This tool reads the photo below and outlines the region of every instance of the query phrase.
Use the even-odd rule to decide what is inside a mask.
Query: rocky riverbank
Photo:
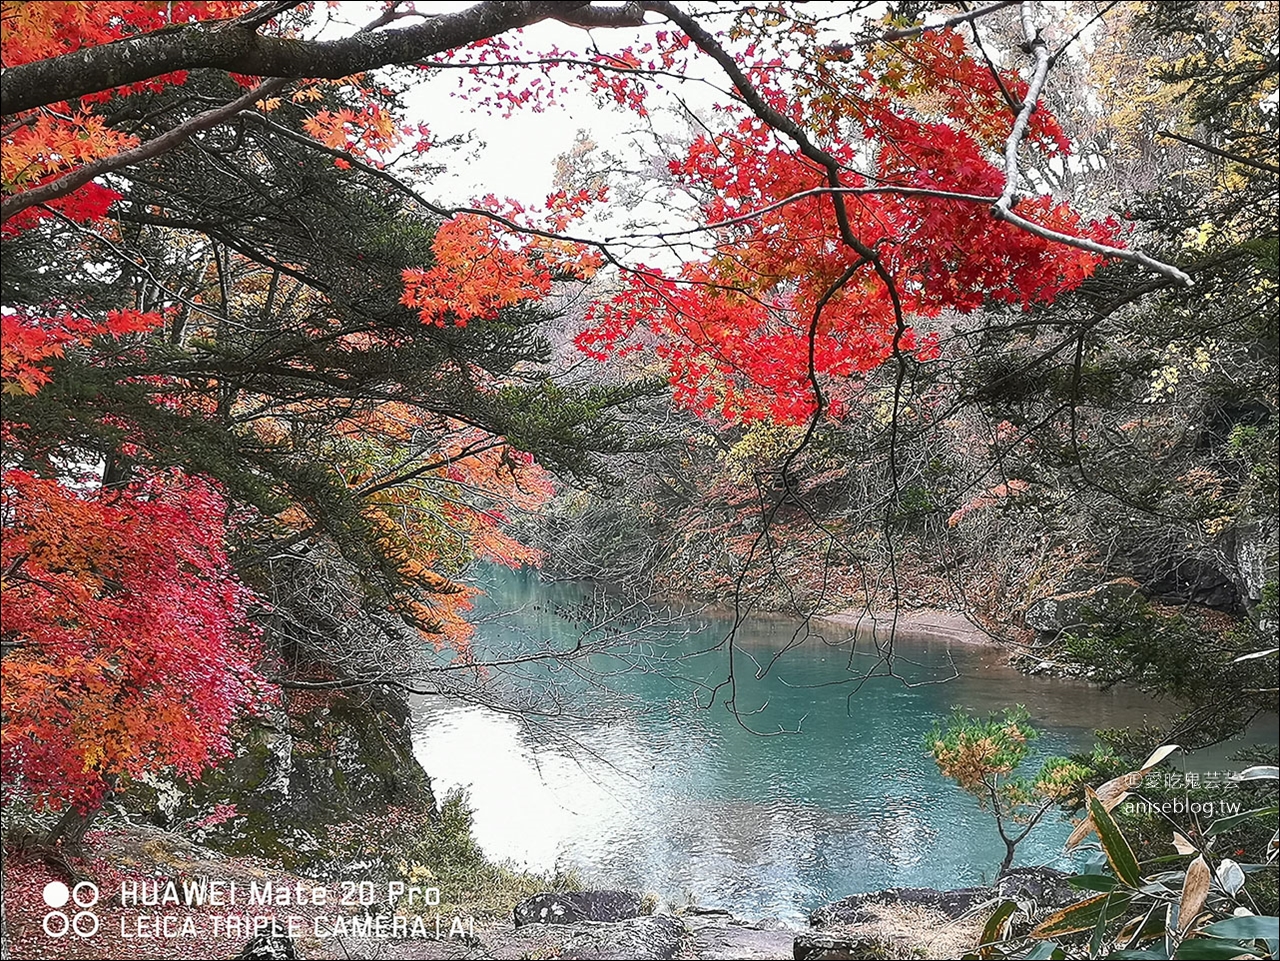
[[[406,923],[399,929],[390,925],[393,912],[385,903],[369,908],[341,903],[341,885],[300,878],[260,860],[222,855],[158,828],[126,827],[93,833],[90,856],[76,868],[96,882],[101,895],[92,909],[100,925],[91,938],[52,938],[43,931],[42,919],[49,912],[45,886],[60,879],[59,868],[36,853],[9,849],[4,868],[7,947],[13,959],[202,957],[303,959],[376,958],[388,961],[551,958],[680,961],[867,958],[956,958],[976,945],[983,923],[999,900],[1013,898],[1026,906],[1028,918],[1073,899],[1071,890],[1058,872],[1034,869],[1014,870],[996,886],[956,890],[894,889],[854,895],[816,908],[804,930],[770,919],[746,921],[714,907],[689,906],[667,911],[637,892],[600,890],[542,893],[522,901],[505,917],[468,917],[464,905],[454,904],[437,928],[434,908],[407,911],[403,900],[394,906]],[[225,892],[272,889],[276,903],[233,906],[206,904],[190,893],[201,885]],[[264,919],[258,934],[225,920],[232,915]],[[135,892],[155,891],[150,903],[139,903]],[[334,895],[325,903],[314,900],[317,889]]]
[[[515,907],[514,925],[489,927],[474,944],[432,957],[467,958],[684,959],[737,959],[741,961],[859,959],[958,958],[978,944],[984,922],[998,903],[1009,898],[1019,902],[1024,927],[1035,917],[1077,899],[1062,873],[1046,869],[1015,869],[993,886],[946,891],[923,888],[898,888],[853,895],[813,910],[808,929],[799,929],[771,919],[746,921],[717,908],[685,907],[672,913],[618,918],[619,913],[642,909],[643,901],[635,893],[614,891],[574,892],[540,896]],[[396,954],[404,959],[423,955]]]
[[[826,961],[833,959],[900,959],[957,958],[976,947],[983,925],[997,903],[1014,899],[1022,907],[1014,922],[1027,926],[1037,916],[1075,900],[1077,895],[1060,872],[1033,868],[1012,870],[995,885],[951,890],[897,888],[853,895],[819,907],[810,914],[808,929],[798,929],[771,919],[744,921],[721,909],[688,906],[671,913],[618,919],[619,910],[639,909],[643,900],[629,892],[576,892],[536,897],[514,909],[516,926],[491,929],[455,958],[513,958],[546,957],[589,959],[712,959]]]

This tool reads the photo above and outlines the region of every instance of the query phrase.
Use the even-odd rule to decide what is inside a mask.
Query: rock
[[[732,918],[731,912],[726,909],[720,908],[705,907],[697,905],[691,905],[684,908],[681,913],[686,916],[705,917],[721,917]]]
[[[1066,676],[1071,673],[1067,667],[1030,650],[1015,651],[1009,655],[1009,662],[1028,676]]]
[[[791,957],[796,931],[774,919],[746,922],[732,917],[730,913],[722,909],[686,908],[682,914],[689,935],[685,945],[685,955],[708,961],[766,961]]]
[[[1070,628],[1119,619],[1132,611],[1139,599],[1139,585],[1131,579],[1120,578],[1083,590],[1060,594],[1038,600],[1029,606],[1024,615],[1025,626],[1040,633],[1055,635]]]
[[[1156,560],[1145,573],[1143,587],[1146,592],[1166,603],[1183,604],[1188,602],[1231,612],[1238,611],[1241,605],[1241,595],[1234,580],[1211,561],[1193,557],[1173,557]]]
[[[293,939],[279,929],[257,935],[249,941],[236,957],[236,961],[296,961],[298,956]]]
[[[1008,870],[996,881],[995,894],[998,898],[1033,902],[1037,911],[1054,910],[1069,905],[1082,897],[1082,892],[1068,884],[1068,874],[1051,868],[1043,867],[1019,867]]]
[[[852,896],[819,908],[810,917],[811,924],[823,930],[798,936],[792,952],[795,958],[957,958],[969,952],[978,941],[991,907],[997,903],[995,888],[978,887],[948,891],[920,888],[891,889]]]
[[[1261,598],[1263,588],[1268,581],[1276,580],[1277,574],[1277,556],[1280,551],[1280,527],[1273,521],[1256,521],[1251,523],[1242,524],[1236,529],[1234,539],[1234,561],[1243,597],[1250,606],[1256,604]]]
[[[1169,554],[1139,558],[1134,565],[1135,574],[1142,582],[1144,592],[1167,603],[1193,603],[1238,615],[1257,604],[1266,583],[1276,578],[1277,553],[1280,548],[1280,527],[1271,519],[1240,519],[1208,542]]]
[[[894,888],[854,895],[827,904],[810,913],[810,925],[817,928],[868,923],[876,913],[871,908],[878,905],[895,904],[915,905],[934,910],[952,919],[961,917],[978,905],[991,900],[995,895],[993,888],[975,887],[944,891],[928,888]]]
[[[278,729],[269,728],[264,725],[263,740],[266,774],[259,786],[259,790],[287,795],[290,787],[290,778],[293,768],[293,739],[286,728]]]
[[[681,919],[671,915],[651,915],[611,923],[583,922],[568,924],[532,924],[485,935],[482,957],[498,959],[539,958],[577,959],[581,961],[604,961],[614,959],[633,959],[637,961],[667,961],[680,956],[687,931]]]
[[[793,956],[796,961],[845,961],[845,959],[890,959],[897,956],[891,947],[872,938],[855,935],[847,936],[835,936],[823,934],[803,934],[795,937],[793,947]]]
[[[585,921],[600,922],[615,922],[639,917],[641,910],[641,896],[633,892],[621,890],[602,890],[537,894],[517,905],[514,910],[515,927],[532,924],[566,924]]]

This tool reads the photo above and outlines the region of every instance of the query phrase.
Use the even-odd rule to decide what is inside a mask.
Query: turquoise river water
[[[1092,747],[1094,729],[1158,720],[1160,707],[1128,690],[1103,691],[1080,682],[1024,676],[1007,666],[998,648],[902,635],[894,643],[896,677],[855,678],[880,663],[866,640],[853,649],[846,630],[830,629],[785,652],[758,678],[773,656],[795,640],[796,623],[778,617],[747,619],[735,637],[736,716],[724,706],[727,687],[707,709],[708,691],[727,677],[728,657],[720,642],[731,624],[724,616],[690,615],[646,625],[634,610],[602,630],[589,630],[614,603],[580,584],[543,584],[533,575],[488,575],[488,595],[477,604],[477,660],[517,661],[530,651],[570,649],[580,639],[613,647],[570,662],[499,663],[468,697],[513,696],[522,716],[455,698],[423,697],[416,704],[416,752],[439,793],[465,787],[475,812],[475,835],[488,855],[541,871],[576,869],[589,883],[651,891],[670,901],[728,908],[740,916],[794,919],[826,900],[893,885],[957,887],[990,879],[1004,850],[987,813],[939,772],[922,747],[925,733],[954,706],[983,712],[1023,703],[1041,732],[1032,760]],[[1041,825],[1019,849],[1019,864],[1066,864],[1061,853],[1068,823],[1056,817]]]

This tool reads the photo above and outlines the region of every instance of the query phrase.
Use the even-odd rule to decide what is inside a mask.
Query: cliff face
[[[287,690],[276,710],[241,727],[235,754],[191,786],[157,781],[137,786],[122,803],[128,813],[162,827],[180,830],[200,843],[232,855],[266,855],[291,870],[331,873],[350,860],[366,857],[380,846],[375,837],[391,831],[395,824],[425,823],[435,816],[437,805],[429,780],[413,755],[408,707],[399,697],[372,689],[349,692]]]

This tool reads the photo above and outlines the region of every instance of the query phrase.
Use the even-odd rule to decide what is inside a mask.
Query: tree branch
[[[1068,235],[1037,224],[1014,213],[1013,208],[1021,178],[1018,156],[1019,149],[1026,136],[1031,116],[1036,108],[1051,62],[1047,45],[1034,24],[1030,3],[1023,2],[1021,16],[1028,51],[1032,57],[1032,76],[1027,92],[1005,145],[1005,185],[999,198],[991,207],[992,216],[1044,239],[1072,246],[1106,257],[1137,263],[1187,286],[1194,286],[1191,277],[1176,267],[1156,260],[1141,252],[1105,245],[1087,238]]]
[[[971,22],[981,17],[1016,4],[1020,0],[1001,0],[934,24],[891,30],[880,34],[865,41],[863,45],[883,41],[888,41],[912,38],[931,30],[944,29],[965,22]]]
[[[1181,135],[1163,129],[1157,132],[1157,137],[1176,140],[1222,158],[1268,172],[1280,174],[1280,166],[1241,156],[1212,146],[1192,138]]]
[[[241,16],[235,20],[236,24],[243,27],[254,29],[268,22],[280,14],[300,5],[299,0],[275,0],[275,2],[267,2],[263,3],[253,10]]]
[[[640,25],[644,19],[644,10],[639,0],[629,0],[621,6],[607,7],[596,7],[589,3],[583,4],[561,4],[562,11],[553,18],[567,24],[586,28],[599,27],[613,27],[627,25]]]
[[[1018,151],[1026,136],[1030,118],[1036,107],[1047,76],[1050,60],[1047,45],[1041,38],[1030,15],[1030,4],[1023,3],[1021,12],[1024,30],[1033,60],[1033,71],[1027,92],[1005,144],[1005,183],[1002,193],[993,206],[993,212],[1009,213],[1015,200],[1021,179],[1018,157]]]
[[[224,105],[194,116],[163,134],[133,148],[76,168],[56,179],[17,194],[6,197],[0,203],[0,222],[6,221],[11,217],[35,205],[45,203],[68,194],[99,176],[140,162],[170,150],[198,132],[215,126],[283,88],[289,81],[282,79],[273,79],[259,85],[239,98]]]
[[[437,15],[418,25],[385,32],[366,32],[331,41],[301,40],[258,34],[253,27],[254,15],[246,21],[207,22],[165,29],[55,57],[5,68],[0,79],[0,90],[6,115],[149,79],[178,70],[211,68],[261,77],[337,79],[388,64],[409,63],[547,19],[587,22],[598,27],[642,24],[643,12],[636,4],[589,11],[590,3],[503,0],[481,3],[455,13]]]

